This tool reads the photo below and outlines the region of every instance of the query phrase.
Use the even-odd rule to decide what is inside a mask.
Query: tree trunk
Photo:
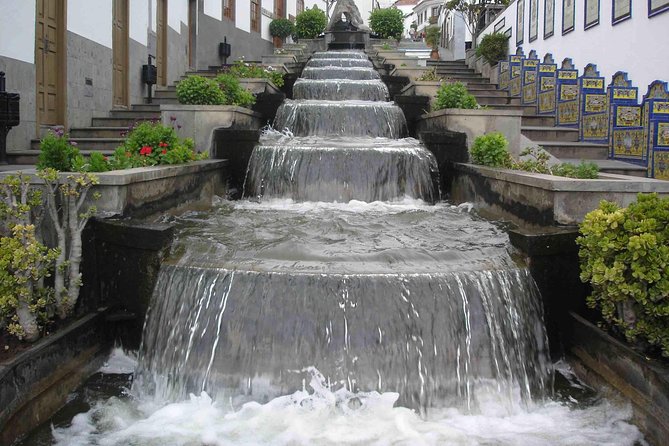
[[[18,317],[18,322],[24,332],[24,339],[29,342],[33,342],[40,338],[40,334],[39,327],[37,323],[36,316],[31,312],[27,303],[21,299],[17,308],[16,313]]]

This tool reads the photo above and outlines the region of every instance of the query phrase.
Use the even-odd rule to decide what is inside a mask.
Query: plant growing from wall
[[[476,49],[477,56],[482,56],[490,66],[496,65],[500,61],[505,59],[508,54],[508,37],[502,33],[492,33],[484,36]]]
[[[3,224],[3,232],[0,238],[0,325],[6,325],[9,333],[31,342],[39,338],[44,324],[49,318],[50,309],[53,299],[53,290],[43,286],[43,279],[49,276],[58,252],[43,245],[35,235],[35,221],[39,223],[39,216],[35,217],[35,211],[42,204],[41,192],[30,187],[30,180],[20,175],[5,177],[0,184],[0,218]]]
[[[279,88],[284,85],[283,73],[270,67],[266,68],[262,66],[251,63],[246,63],[242,60],[238,60],[231,66],[226,68],[221,72],[230,74],[238,78],[262,78],[267,79],[274,83]]]
[[[90,188],[99,183],[97,177],[87,173],[62,176],[55,169],[48,168],[39,171],[38,176],[45,182],[45,208],[53,224],[57,236],[58,252],[55,263],[54,284],[54,295],[57,315],[62,319],[68,317],[73,311],[78,299],[81,282],[80,266],[82,255],[82,246],[81,235],[87,222],[96,212],[95,206],[87,206],[86,201]],[[93,194],[93,198],[99,198],[99,194]]]
[[[581,280],[592,285],[592,293],[587,299],[588,306],[599,309],[606,324],[621,330],[629,341],[643,340],[660,349],[663,356],[669,357],[669,198],[660,199],[656,194],[638,194],[637,201],[622,209],[617,204],[606,201],[601,202],[599,208],[587,214],[580,226],[581,236],[577,238],[581,263]]]
[[[436,97],[433,106],[433,110],[438,110],[450,108],[469,109],[479,108],[475,97],[468,92],[464,84],[460,82],[454,82],[456,83],[442,84],[437,91]]]
[[[284,18],[276,18],[271,21],[269,26],[270,36],[277,37],[283,40],[287,37],[293,34],[295,30],[295,26],[291,20]]]
[[[475,139],[470,150],[470,156],[473,163],[491,167],[510,167],[512,162],[510,154],[508,150],[508,142],[504,135],[499,132],[494,132],[479,136]]]
[[[400,40],[404,31],[404,16],[401,10],[392,6],[391,8],[381,8],[375,9],[370,13],[369,20],[369,25],[372,31],[377,34],[382,38]]]
[[[231,105],[235,105],[250,108],[255,104],[256,100],[255,96],[248,90],[242,87],[237,77],[232,74],[220,74],[215,79],[226,98],[225,102]]]
[[[514,162],[512,166],[513,169],[536,173],[546,174],[573,178],[582,179],[598,179],[599,169],[595,163],[583,161],[576,165],[569,163],[562,163],[550,166],[549,162],[551,158],[549,153],[542,149],[532,148],[527,148],[520,153],[523,159]]]
[[[179,82],[176,88],[176,93],[178,101],[182,104],[195,105],[220,105],[225,104],[226,98],[219,86],[214,80],[198,75],[191,75]]]
[[[324,32],[326,26],[328,21],[327,17],[324,12],[315,6],[311,9],[306,9],[296,16],[295,31],[297,38],[308,39],[314,39]]]

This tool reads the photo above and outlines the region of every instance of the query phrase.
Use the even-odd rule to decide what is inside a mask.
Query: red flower
[[[161,152],[163,155],[167,153],[167,150],[165,149],[164,148]]]
[[[164,142],[160,142],[159,145],[159,147],[167,148],[170,145]]]
[[[145,146],[141,148],[139,153],[144,156],[149,155],[152,153],[153,149],[151,146]]]

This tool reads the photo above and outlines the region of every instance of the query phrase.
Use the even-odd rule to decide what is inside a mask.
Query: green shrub
[[[425,31],[425,41],[427,45],[434,49],[438,48],[441,31],[438,26],[428,26]]]
[[[178,138],[175,130],[171,127],[152,122],[143,122],[130,131],[124,144],[116,150],[112,158],[108,160],[110,169],[122,169],[135,167],[150,166],[162,164],[174,164],[203,159],[205,155],[195,153],[193,141],[189,139],[182,140]]]
[[[306,9],[296,16],[295,31],[297,38],[310,39],[314,39],[324,31],[326,26],[327,26],[328,20],[324,11],[320,10],[316,5],[311,9]]]
[[[581,280],[592,285],[592,293],[587,299],[588,306],[599,309],[605,322],[613,327],[618,327],[630,341],[641,339],[660,348],[663,356],[669,357],[669,198],[660,199],[656,194],[639,194],[636,201],[627,208],[620,208],[614,203],[602,201],[599,208],[587,214],[580,226],[581,236],[577,238],[581,263]]]
[[[474,142],[470,151],[471,161],[476,164],[492,167],[510,167],[511,163],[511,158],[508,149],[508,142],[504,135],[499,132],[494,132],[477,137]]]
[[[230,73],[226,74],[221,74],[216,77],[215,80],[224,94],[225,96],[225,103],[231,105],[235,105],[250,108],[255,103],[256,99],[254,95],[248,90],[242,87],[237,77]]]
[[[276,18],[271,21],[269,27],[270,35],[283,39],[293,34],[295,29],[295,25],[289,19],[283,18]]]
[[[110,165],[107,156],[99,152],[91,152],[85,171],[90,172],[105,172],[110,170]]]
[[[594,179],[598,178],[599,172],[599,168],[595,163],[591,162],[582,161],[576,165],[568,163],[563,163],[557,166],[553,167],[552,172],[553,175],[581,179]]]
[[[433,106],[433,110],[439,110],[449,108],[472,109],[478,108],[478,105],[474,96],[469,94],[464,84],[460,82],[454,82],[456,83],[443,84],[437,92],[436,98]]]
[[[389,8],[381,8],[373,10],[370,14],[369,19],[369,25],[372,31],[377,34],[382,38],[387,39],[401,39],[404,29],[404,17],[402,11],[394,7]]]
[[[500,61],[505,59],[508,54],[508,37],[502,33],[491,33],[493,34],[488,34],[483,37],[479,45],[476,49],[477,56],[482,56],[488,64],[495,65]]]
[[[239,78],[262,78],[270,80],[278,87],[282,87],[284,84],[284,74],[271,68],[265,68],[262,66],[250,63],[246,63],[241,60],[237,60],[233,65],[224,69],[222,73],[227,73]]]
[[[178,100],[181,104],[198,105],[218,105],[225,104],[225,97],[221,91],[217,83],[211,79],[196,75],[192,75],[179,82],[176,88],[176,92]]]
[[[60,171],[73,171],[73,164],[75,160],[79,156],[79,151],[73,144],[69,142],[68,135],[59,130],[58,132],[49,131],[45,137],[40,141],[40,152],[38,156],[37,169],[51,168]]]

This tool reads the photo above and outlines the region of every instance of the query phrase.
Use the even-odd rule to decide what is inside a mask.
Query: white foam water
[[[69,427],[53,429],[54,444],[65,446],[93,445],[108,446],[135,445],[157,446],[290,445],[368,445],[557,446],[646,445],[637,427],[628,422],[632,411],[628,404],[602,400],[588,407],[576,408],[554,401],[524,405],[519,400],[512,406],[491,387],[478,393],[479,413],[467,414],[453,408],[433,409],[425,418],[410,409],[395,406],[398,393],[359,392],[353,393],[343,389],[331,390],[317,369],[309,368],[311,379],[309,389],[278,397],[265,404],[250,402],[234,408],[230,402],[214,401],[205,393],[174,403],[160,403],[155,401],[113,397],[97,403],[87,412],[76,415]],[[123,357],[123,353],[115,350],[112,360]]]

